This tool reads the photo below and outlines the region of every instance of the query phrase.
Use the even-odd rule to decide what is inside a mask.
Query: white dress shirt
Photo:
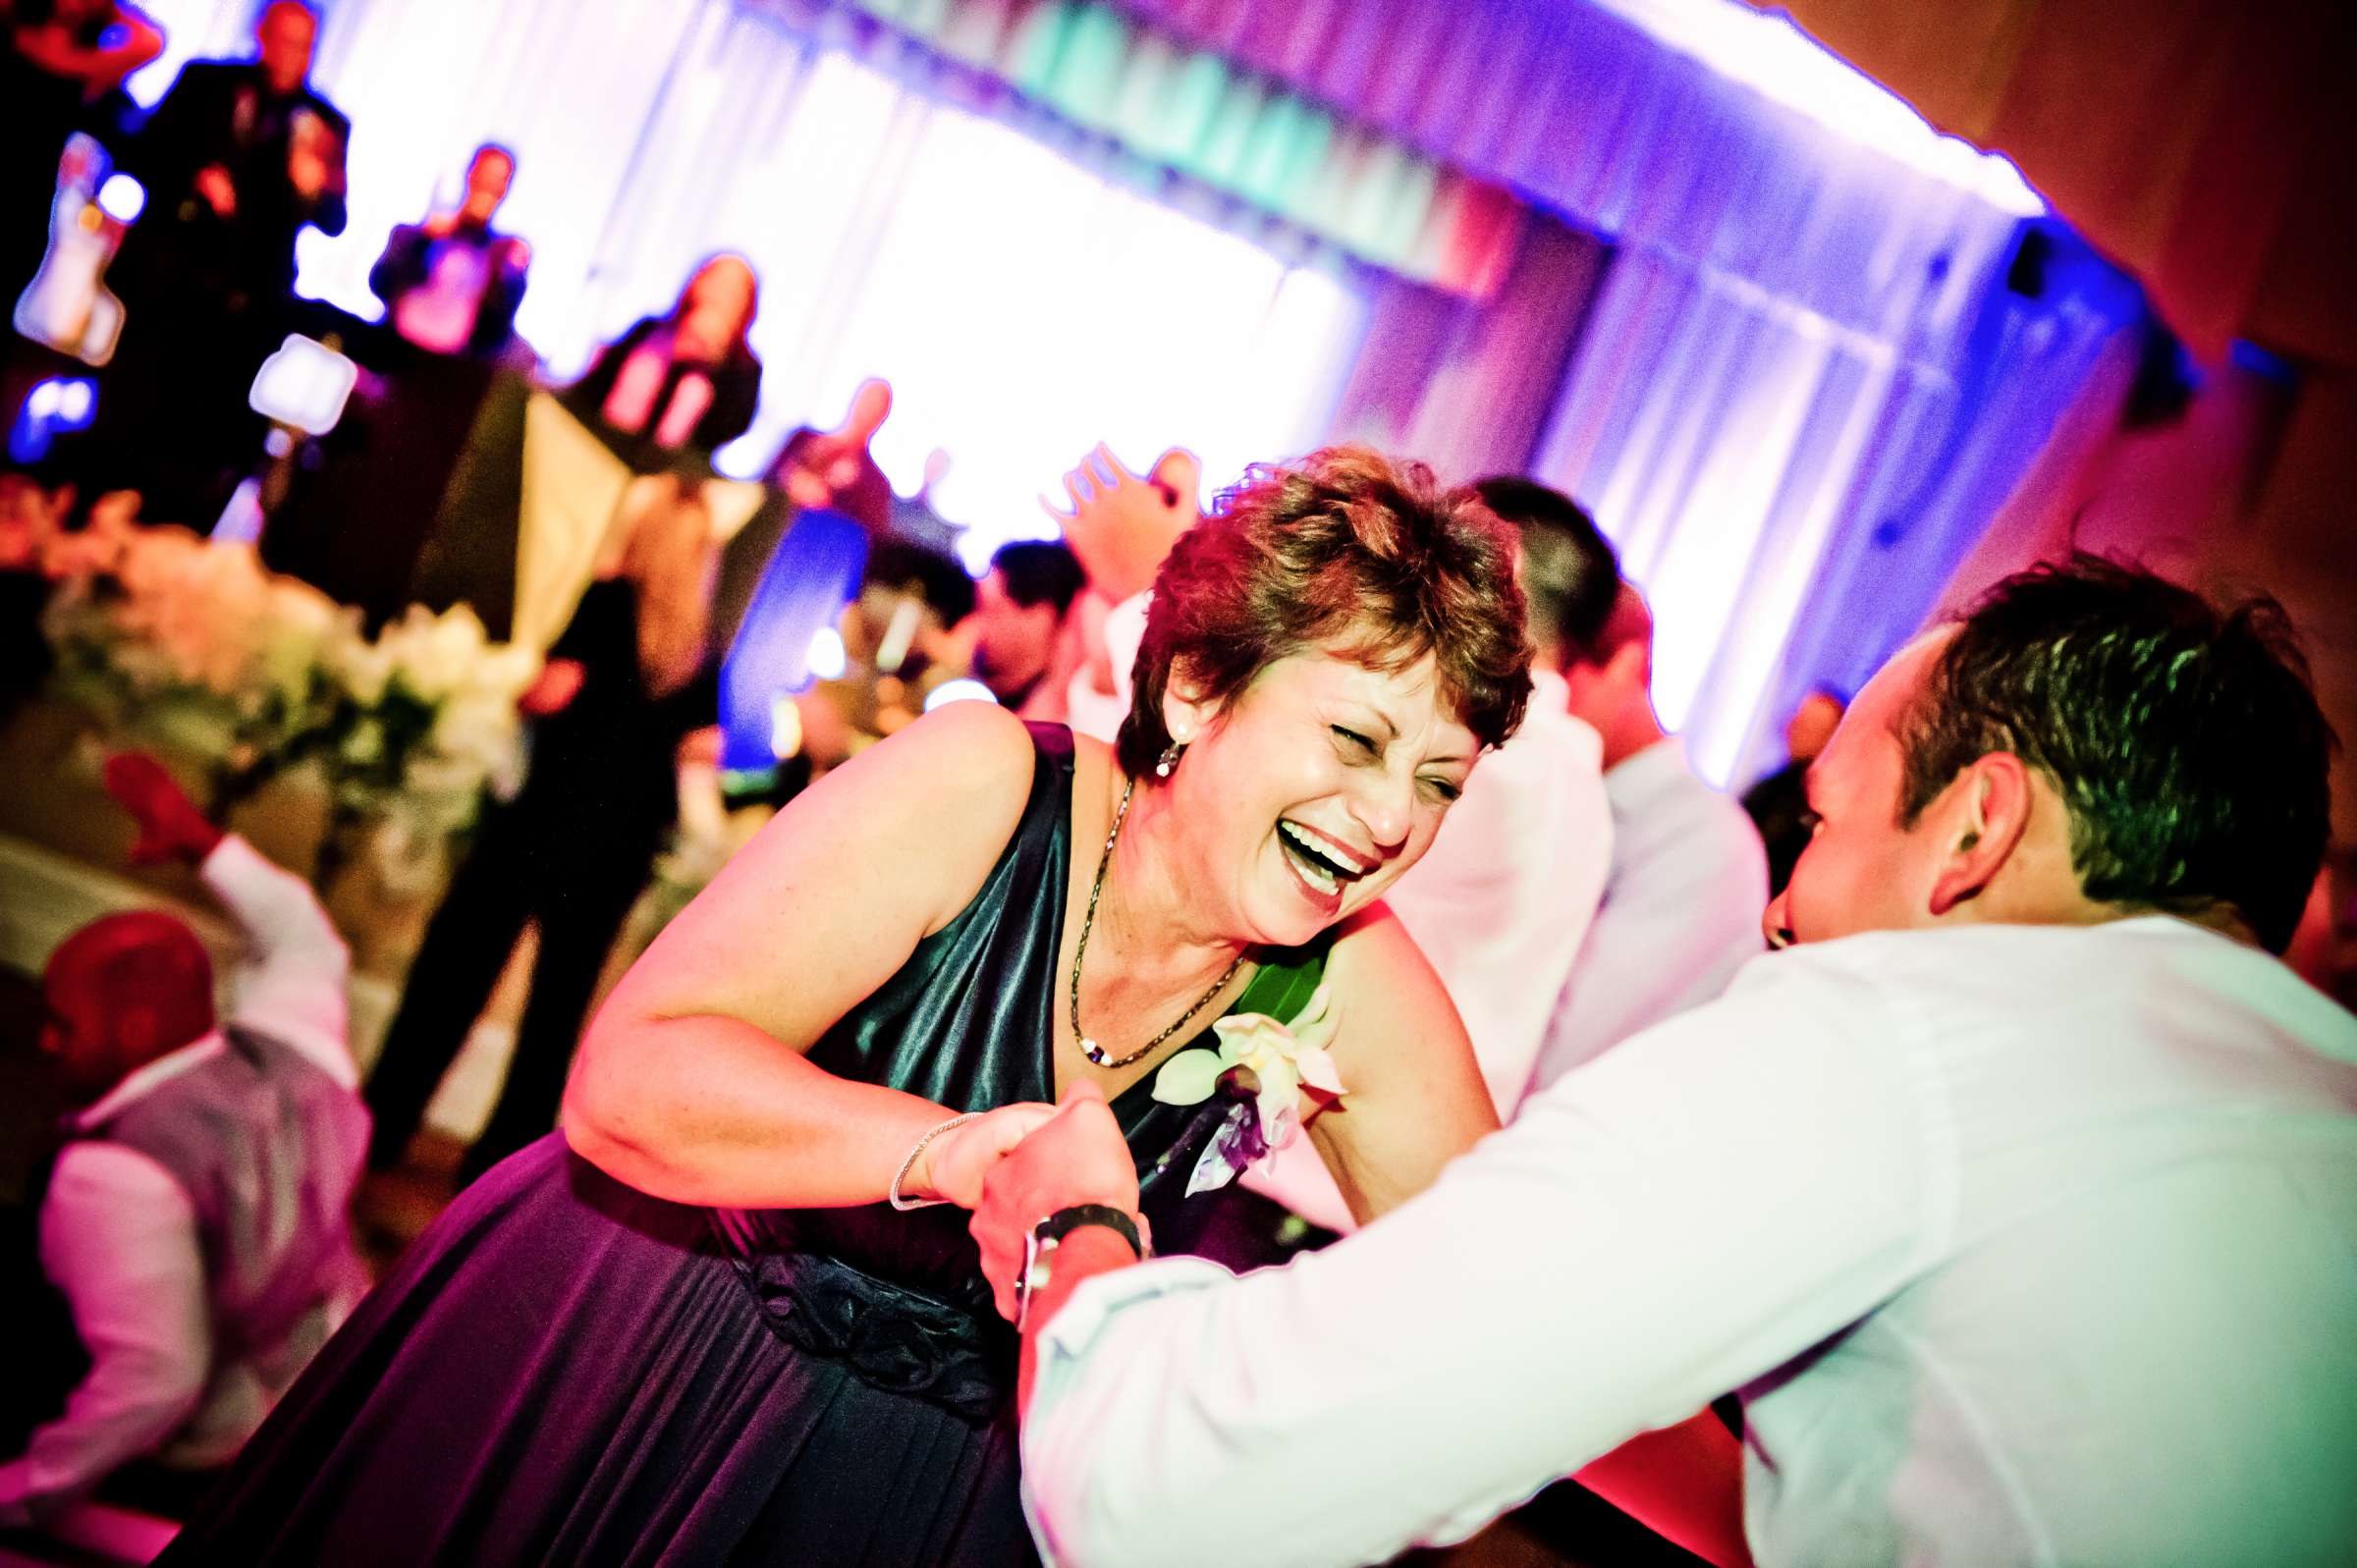
[[[23,1520],[30,1508],[84,1492],[115,1468],[145,1454],[191,1468],[224,1464],[258,1425],[285,1379],[255,1365],[213,1366],[203,1261],[192,1198],[159,1162],[128,1147],[96,1139],[70,1143],[55,1163],[38,1222],[44,1271],[65,1295],[91,1367],[58,1418],[35,1431],[24,1455],[0,1467],[0,1520]],[[246,934],[248,948],[235,976],[235,1023],[284,1042],[356,1094],[359,1075],[345,1044],[347,950],[304,881],[273,865],[240,838],[226,836],[201,866],[202,878]],[[134,1071],[74,1120],[89,1128],[228,1049],[218,1029]]]
[[[1741,966],[1764,949],[1760,921],[1769,897],[1766,854],[1757,832],[1738,802],[1709,785],[1691,770],[1682,742],[1672,735],[1624,758],[1602,777],[1612,815],[1612,863],[1600,906],[1558,1002],[1528,1085],[1535,1092],[1640,1030],[1720,996]]]
[[[1567,712],[1568,688],[1560,674],[1537,668],[1524,723],[1507,744],[1478,761],[1430,848],[1386,895],[1386,901],[1440,976],[1464,1024],[1500,1117],[1509,1120],[1531,1077],[1550,1019],[1591,927],[1614,853],[1616,825],[1601,769],[1602,741],[1594,728]],[[1330,1229],[1348,1231],[1355,1223],[1313,1144],[1300,1138],[1243,1177],[1243,1183]],[[1346,1086],[1350,1077],[1345,1046],[1340,1067]],[[1341,1002],[1346,1039],[1349,1000]]]
[[[1064,1564],[1357,1564],[1465,1535],[1562,1474],[1732,1387],[1745,1393],[1747,1536],[1763,1565],[2345,1563],[2357,1516],[2357,1021],[2264,953],[2158,915],[2089,928],[1988,927],[1866,935],[1755,959],[1724,999],[1660,1025],[1560,1081],[1417,1198],[1336,1247],[1237,1279],[1199,1260],[1157,1261],[1087,1282],[1048,1326],[1022,1438],[1026,1502],[1044,1549]]]

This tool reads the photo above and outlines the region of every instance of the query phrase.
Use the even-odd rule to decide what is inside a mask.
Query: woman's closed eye
[[[1329,729],[1349,761],[1368,763],[1380,761],[1383,749],[1371,737],[1341,725],[1333,725]],[[1463,793],[1461,784],[1441,777],[1425,776],[1418,779],[1418,785],[1428,799],[1444,806],[1453,803]]]

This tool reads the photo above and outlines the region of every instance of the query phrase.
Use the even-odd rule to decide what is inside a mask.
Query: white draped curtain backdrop
[[[1849,694],[1920,622],[1954,566],[1996,514],[2134,315],[2135,293],[2100,264],[2051,268],[2045,297],[2030,299],[2004,282],[2013,235],[1967,262],[1980,276],[1952,288],[1953,252],[1937,249],[1949,273],[1919,256],[1922,287],[1891,299],[1889,320],[1861,326],[1724,270],[1644,243],[1616,250],[1533,470],[1587,502],[1656,613],[1654,698],[1665,724],[1684,734],[1699,772],[1737,785],[1782,761],[1781,724],[1801,694],[1819,684]],[[1918,240],[1949,244],[1958,234],[1937,223]],[[2096,297],[2057,290],[2065,278],[2083,283]]]

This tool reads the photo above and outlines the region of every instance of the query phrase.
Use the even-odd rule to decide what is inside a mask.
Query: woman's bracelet
[[[933,1127],[918,1138],[900,1166],[888,1190],[888,1201],[895,1210],[907,1211],[936,1206],[948,1201],[943,1199],[913,1199],[903,1196],[902,1184],[907,1178],[924,1150],[941,1134],[979,1118],[980,1112],[970,1112],[956,1116]]]

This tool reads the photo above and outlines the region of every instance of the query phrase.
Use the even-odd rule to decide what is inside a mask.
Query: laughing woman
[[[839,770],[784,812],[656,942],[590,1026],[567,1100],[564,1127],[470,1187],[315,1363],[166,1562],[509,1563],[1024,1563],[1033,1555],[1017,1500],[1010,1338],[963,1225],[985,1170],[1076,1079],[1103,1087],[1137,1158],[1149,1218],[1290,1130],[1298,1115],[1362,1220],[1401,1201],[1496,1123],[1461,1029],[1439,982],[1378,899],[1426,849],[1480,753],[1512,733],[1529,688],[1511,539],[1472,496],[1359,448],[1257,472],[1178,546],[1159,582],[1127,718],[1114,751],[979,704],[954,704]],[[1256,1028],[1258,1099],[1213,1094],[1214,1056],[1163,1067],[1232,1012],[1299,1023],[1297,1099],[1283,1030]]]

